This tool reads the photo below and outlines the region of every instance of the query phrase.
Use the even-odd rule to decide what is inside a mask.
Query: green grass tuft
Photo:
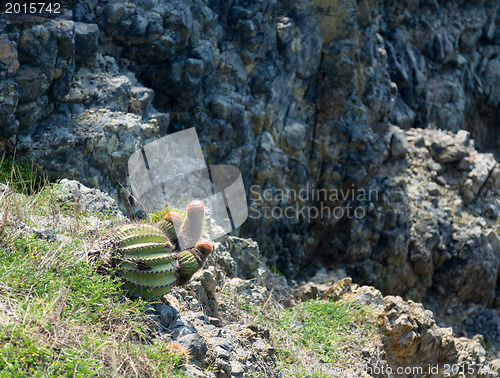
[[[103,376],[113,376],[116,369],[132,372],[136,370],[147,376],[154,376],[161,371],[174,374],[181,358],[164,346],[153,344],[149,339],[146,327],[147,321],[144,309],[146,302],[139,300],[131,301],[122,294],[120,281],[110,276],[97,274],[94,266],[74,253],[82,249],[78,243],[51,243],[26,235],[21,235],[9,247],[0,249],[0,258],[4,262],[0,267],[0,304],[7,310],[0,314],[0,322],[4,325],[0,332],[0,376],[47,376],[72,375],[75,371],[84,376],[96,374]],[[147,364],[138,363],[134,367],[134,360],[143,360]]]
[[[33,194],[41,190],[44,186],[47,180],[43,178],[34,167],[33,163],[26,160],[15,161],[12,159],[4,158],[0,158],[0,183],[9,183],[12,190],[21,193]]]
[[[317,299],[301,303],[292,309],[286,310],[280,313],[276,320],[278,326],[292,335],[295,342],[305,349],[312,351],[318,356],[321,362],[332,363],[345,363],[343,348],[347,347],[358,347],[370,340],[370,336],[373,331],[373,319],[370,319],[371,313],[364,308],[345,301],[326,301]]]
[[[292,308],[280,310],[274,309],[264,309],[254,306],[250,306],[240,303],[240,308],[256,317],[263,325],[272,330],[273,342],[276,349],[276,358],[279,369],[285,374],[290,374],[295,377],[329,377],[335,369],[348,366],[351,361],[347,361],[348,356],[357,354],[363,347],[372,344],[376,336],[375,314],[367,307],[354,304],[345,300],[337,301],[317,299],[299,303]]]

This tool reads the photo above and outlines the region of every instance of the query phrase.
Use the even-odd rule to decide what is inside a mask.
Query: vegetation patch
[[[99,233],[106,231],[105,222],[113,223],[112,219],[96,217],[69,200],[62,201],[55,183],[33,192],[33,178],[25,178],[20,186],[12,184],[14,166],[2,163],[0,170],[0,182],[7,183],[12,192],[0,192],[0,302],[0,377],[97,376],[101,377],[130,376],[153,377],[159,376],[182,377],[180,369],[184,362],[184,355],[170,346],[167,340],[156,337],[156,327],[146,313],[148,303],[140,299],[132,300],[123,295],[120,279],[99,274],[94,263],[88,260],[85,253]],[[42,234],[33,231],[41,227]]]
[[[31,194],[42,189],[46,181],[37,171],[32,163],[26,160],[16,161],[15,160],[2,157],[0,159],[0,183],[9,183],[12,189],[18,192],[28,193]]]
[[[0,304],[3,309],[0,321],[4,326],[0,332],[0,372],[4,375],[19,376],[19,372],[28,376],[46,376],[71,375],[75,372],[85,375],[113,376],[117,373],[139,374],[145,376],[156,376],[161,373],[177,374],[176,368],[182,363],[182,355],[170,350],[164,341],[153,342],[145,313],[146,302],[139,300],[131,301],[122,294],[120,281],[110,276],[97,274],[94,266],[76,254],[82,247],[78,242],[54,243],[38,239],[31,235],[21,235],[10,245],[0,249],[0,258],[4,262],[0,267]]]
[[[33,186],[26,177],[23,187],[16,187],[8,182],[13,192],[0,192],[0,339],[0,376],[36,377],[71,376],[136,376],[147,377],[166,376],[171,377],[184,376],[180,369],[186,361],[186,351],[158,336],[147,312],[148,303],[141,299],[131,300],[122,294],[121,280],[109,275],[100,275],[94,263],[86,258],[86,252],[97,237],[118,220],[112,217],[93,214],[84,209],[56,184],[47,185],[35,191],[25,189]],[[241,319],[255,319],[271,332],[271,339],[277,364],[284,376],[323,377],[332,376],[330,367],[346,366],[350,356],[356,356],[364,345],[370,344],[374,331],[374,317],[368,309],[348,302],[317,300],[300,303],[289,309],[282,309],[272,298],[263,305],[255,306],[235,295]],[[163,218],[164,211],[151,216],[153,221]],[[14,176],[3,172],[3,178]],[[184,210],[168,209],[183,214]]]
[[[377,336],[375,323],[377,317],[368,307],[359,305],[343,300],[337,301],[317,299],[299,303],[292,308],[279,310],[265,311],[243,306],[245,310],[253,313],[262,324],[271,329],[276,350],[277,363],[281,371],[297,377],[331,377],[333,372],[349,368],[360,354],[363,347],[373,345]]]

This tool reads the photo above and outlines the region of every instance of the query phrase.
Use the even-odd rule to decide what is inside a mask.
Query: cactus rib
[[[170,285],[175,282],[175,275],[170,272],[164,273],[152,273],[148,271],[139,272],[133,271],[128,271],[122,275],[122,279],[131,284],[133,284],[139,287],[152,289],[153,288],[158,288]]]
[[[165,243],[152,243],[139,243],[137,244],[119,248],[118,251],[125,257],[137,258],[148,257],[152,257],[152,255],[158,255],[158,257],[167,253],[171,253],[173,250],[173,246],[169,242]]]

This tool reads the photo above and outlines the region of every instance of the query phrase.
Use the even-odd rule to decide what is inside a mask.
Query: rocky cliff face
[[[431,129],[468,130],[483,151],[498,153],[497,129],[500,116],[500,36],[499,3],[494,1],[271,1],[179,1],[153,0],[117,1],[63,1],[63,14],[22,17],[3,14],[0,20],[0,149],[30,158],[54,178],[71,177],[109,192],[125,210],[133,207],[126,185],[127,157],[141,146],[168,133],[195,126],[208,163],[236,165],[243,173],[250,200],[250,216],[240,232],[259,241],[263,255],[290,277],[296,277],[304,266],[344,266],[360,283],[374,284],[388,294],[403,294],[420,300],[430,294],[454,303],[473,302],[497,307],[500,244],[498,235],[498,165],[494,155],[477,154],[468,133],[446,134]],[[349,207],[359,212],[349,216]]]
[[[498,4],[490,1],[467,2],[463,1],[447,2],[427,1],[389,2],[384,9],[384,26],[383,35],[385,40],[391,77],[398,85],[399,93],[394,120],[400,119],[400,126],[415,124],[423,128],[432,123],[437,127],[457,131],[461,129],[470,130],[482,147],[498,150],[498,108],[500,101],[499,82],[500,76],[498,51],[500,34]]]

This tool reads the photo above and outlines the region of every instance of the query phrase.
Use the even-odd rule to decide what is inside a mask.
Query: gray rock
[[[392,123],[396,125],[402,129],[408,129],[414,126],[416,116],[415,112],[406,104],[399,93],[396,98],[395,106],[389,118]]]
[[[283,150],[291,155],[296,155],[301,153],[305,149],[306,145],[306,137],[307,125],[301,122],[296,121],[291,119],[288,119],[280,138],[280,146]]]
[[[227,246],[219,242],[215,242],[212,254],[209,256],[208,261],[210,263],[217,264],[224,273],[229,277],[236,277],[238,274],[238,269],[235,261],[231,255]]]
[[[199,332],[201,336],[208,340],[209,339],[215,337],[222,337],[222,329],[212,324],[206,325],[208,324],[204,324],[204,325],[198,328]],[[220,322],[218,319],[218,324],[220,327]]]
[[[180,324],[184,322],[178,322],[174,323],[174,329],[172,333],[172,338],[176,339],[192,334],[197,334],[197,331],[193,327],[182,324]]]
[[[166,330],[170,329],[174,326],[177,319],[177,310],[174,308],[163,303],[153,303],[152,306],[154,310],[154,314],[157,316],[159,324]]]
[[[64,179],[60,181],[60,198],[66,200],[76,201],[82,206],[93,213],[101,213],[119,217],[123,217],[123,216],[115,201],[106,194],[95,188],[89,188],[74,180]]]
[[[201,281],[201,283],[207,296],[210,298],[214,298],[216,286],[215,273],[215,268],[212,266],[210,266],[205,269],[195,274],[197,276],[192,278]]]
[[[9,40],[9,39],[7,34],[0,34],[0,80],[10,77],[14,76],[19,68],[19,62],[18,57],[17,46],[16,42]]]
[[[234,377],[243,377],[245,370],[244,365],[237,361],[232,361],[231,364],[231,372]]]
[[[409,147],[405,132],[402,130],[395,130],[392,135],[390,144],[390,148],[391,154],[393,158],[399,158],[405,156],[408,151]]]
[[[204,367],[205,363],[205,357],[207,353],[208,349],[207,345],[205,341],[201,336],[196,333],[190,333],[177,337],[176,342],[185,347],[189,354],[190,362],[199,366]]]
[[[455,363],[459,365],[466,363],[465,355],[481,360],[486,355],[483,347],[473,340],[461,339],[455,339],[451,328],[441,328],[436,325],[431,311],[427,310],[420,304],[411,301],[405,302],[399,297],[389,296],[383,299],[386,303],[380,328],[384,336],[384,343],[387,354],[387,360],[390,366],[402,366],[406,363],[410,366],[426,366],[439,363]]]
[[[424,58],[421,52],[410,44],[401,32],[397,28],[389,31],[387,36],[384,40],[387,54],[388,71],[392,80],[396,83],[404,101],[413,109],[415,108],[414,102],[416,102],[416,89],[422,86],[426,82],[428,73]]]
[[[39,128],[37,123],[43,116],[48,108],[46,108],[49,103],[48,96],[43,96],[33,101],[18,104],[15,115],[19,123],[19,132],[22,134],[26,134],[28,135],[35,132]]]
[[[183,370],[187,375],[188,377],[199,378],[211,378],[214,376],[204,371],[196,366],[189,364],[185,364],[187,365],[183,366]]]
[[[404,184],[383,179],[373,179],[366,184],[359,201],[350,196],[349,206],[351,217],[345,209],[344,216],[346,224],[333,228],[325,244],[318,248],[322,261],[327,262],[329,266],[343,267],[354,280],[363,284],[373,284],[383,292],[395,292],[402,293],[416,284],[417,278],[411,266],[405,262],[408,257],[409,246],[411,239],[409,201],[407,190]],[[347,224],[350,231],[346,233],[339,229],[344,228]],[[373,206],[373,210],[369,213],[370,202]],[[354,209],[358,209],[356,213],[361,215],[354,216]]]
[[[135,86],[131,88],[130,94],[131,93],[129,109],[128,110],[132,113],[141,115],[144,120],[147,118],[151,111],[151,105],[154,97],[154,93],[151,89],[139,86]],[[167,123],[163,126],[164,130],[168,124],[169,120],[164,121],[161,117],[157,116],[157,122],[159,118],[161,122]]]
[[[20,122],[15,119],[14,114],[17,108],[19,99],[19,94],[17,88],[17,83],[12,79],[0,80],[0,123],[3,125],[0,129],[0,136],[6,138],[10,138],[18,133],[19,123]]]
[[[19,90],[19,103],[26,102],[36,100],[47,92],[50,83],[49,82],[46,75],[38,68],[25,65],[22,65],[18,71],[15,77]]]
[[[491,244],[488,236],[492,231],[483,216],[500,205],[492,189],[495,181],[495,162],[489,154],[479,154],[471,147],[475,144],[465,132],[455,135],[438,130],[409,129],[407,133],[409,148],[405,161],[389,160],[379,170],[376,178],[368,181],[363,192],[359,191],[359,200],[351,199],[349,204],[364,215],[358,218],[345,216],[317,249],[318,264],[344,268],[354,280],[363,284],[373,284],[384,293],[399,293],[418,300],[434,296],[450,303],[475,302],[491,306],[496,297],[494,293],[495,278],[498,273],[495,243]],[[443,150],[458,149],[467,155],[471,170],[465,170],[457,164],[443,164],[434,162],[432,153],[432,143],[443,146]],[[469,205],[464,190],[468,184],[474,206]],[[307,295],[314,296],[321,290],[316,287],[316,294],[310,288]],[[377,194],[367,199],[370,190]],[[433,182],[441,177],[440,186]],[[454,286],[449,283],[454,281],[459,286]],[[466,208],[467,215],[461,213]]]
[[[329,286],[325,284],[320,284],[312,282],[307,282],[294,288],[293,294],[295,299],[302,301],[305,301],[318,298],[327,290]]]
[[[380,291],[372,287],[365,286],[361,286],[353,290],[352,295],[349,300],[355,303],[363,305],[368,305],[378,310],[383,309],[386,304],[385,300],[382,296]]]
[[[489,306],[493,305],[495,298],[496,281],[498,276],[498,270],[500,258],[492,245],[490,240],[485,232],[478,227],[476,227],[471,230],[465,230],[461,233],[454,234],[451,254],[451,258],[445,266],[435,272],[433,280],[444,288],[449,298],[456,298],[456,302],[461,303],[468,302],[477,303]]]
[[[93,59],[97,50],[98,45],[99,30],[97,24],[88,24],[80,22],[74,22],[75,44],[75,55],[76,61],[82,63],[86,63]]]
[[[463,325],[466,328],[467,334],[471,336],[479,334],[484,335],[484,342],[492,344],[496,343],[500,338],[500,317],[498,313],[495,309],[483,308],[477,308],[474,315],[466,318]]]
[[[256,277],[260,254],[258,244],[252,240],[233,237],[229,237],[230,249],[230,253],[237,265],[238,269],[237,276],[247,279]]]
[[[214,355],[218,358],[226,360],[229,360],[230,356],[231,349],[228,341],[225,339],[221,337],[212,337],[207,340],[207,343],[209,348]]]
[[[155,111],[154,110],[149,113],[149,117],[148,121],[154,124],[155,122],[158,126],[160,134],[162,135],[166,134],[168,127],[170,123],[170,118],[169,114]],[[147,99],[147,96],[146,98],[141,96],[141,100],[143,99]],[[143,101],[142,104],[146,104]]]
[[[430,145],[430,151],[433,158],[437,161],[441,163],[450,163],[459,161],[464,157],[468,156],[468,152],[464,146],[456,144],[452,138],[446,135],[442,134],[438,134],[435,139],[433,139]]]
[[[485,184],[485,187],[489,190],[496,194],[500,194],[500,164],[499,166],[498,162],[492,170]]]
[[[424,91],[426,96],[424,105],[429,118],[435,120],[436,124],[443,128],[454,131],[457,131],[463,128],[465,121],[465,93],[462,85],[454,80],[446,77],[431,79],[427,81]]]
[[[500,206],[491,204],[490,204],[486,206],[485,211],[485,215],[489,218],[493,220],[495,220],[499,218],[500,214]]]
[[[458,163],[457,168],[457,169],[465,171],[471,171],[474,167],[474,159],[471,157],[465,157]]]
[[[95,9],[94,5],[90,2],[86,2],[82,3],[78,3],[74,6],[73,11],[73,17],[74,21],[78,22],[87,23],[95,23],[96,16],[95,15]]]
[[[53,31],[57,38],[58,47],[57,58],[54,71],[53,82],[50,91],[50,97],[53,102],[58,102],[68,93],[75,69],[75,47],[74,22],[62,19],[60,20],[54,21]]]
[[[228,378],[232,377],[232,366],[228,360],[226,359],[217,357],[213,362],[214,370],[215,368],[217,372],[216,376],[219,378]]]
[[[52,242],[55,242],[57,239],[55,231],[51,229],[44,229],[34,228],[32,230],[36,238]]]
[[[461,184],[460,191],[465,202],[465,203],[469,203],[476,197],[486,181],[490,176],[497,163],[493,155],[489,154],[482,154],[477,156],[474,160],[473,168],[470,171],[466,180]]]
[[[18,47],[19,60],[24,64],[39,68],[45,75],[50,83],[53,81],[58,49],[58,43],[56,34],[54,29],[54,25],[50,23],[44,23],[46,24],[37,25],[24,31],[21,37]]]

